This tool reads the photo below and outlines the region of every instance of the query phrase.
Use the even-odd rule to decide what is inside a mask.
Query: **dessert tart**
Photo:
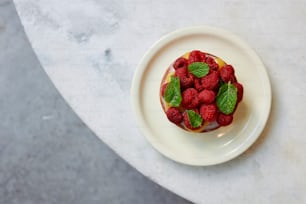
[[[188,131],[197,132],[206,132],[214,130],[222,126],[230,125],[233,121],[235,112],[243,97],[243,85],[239,83],[236,76],[234,67],[215,55],[197,50],[193,50],[176,59],[166,70],[161,82],[160,89],[160,97],[161,105],[169,121],[181,128]]]

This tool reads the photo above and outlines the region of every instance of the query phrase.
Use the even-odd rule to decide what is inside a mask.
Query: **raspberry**
[[[180,83],[182,90],[183,90],[192,86],[193,84],[194,79],[192,75],[193,74],[189,74],[186,67],[182,68],[180,68],[176,69],[175,74],[176,77],[177,75],[180,79]]]
[[[167,88],[168,83],[166,83],[162,85],[161,89],[161,93],[162,97],[164,97],[166,88]]]
[[[205,60],[205,61],[207,64],[211,64],[216,63],[214,59],[214,58],[207,56]]]
[[[219,113],[217,117],[217,123],[222,126],[226,126],[232,123],[233,119],[233,115],[232,114],[228,115],[222,114],[224,113]]]
[[[201,83],[201,79],[195,78],[194,81],[194,85],[197,90],[200,91],[204,90],[204,89]]]
[[[216,88],[219,82],[219,76],[217,71],[212,71],[207,75],[198,80],[194,80],[194,83],[195,87],[198,91],[202,91],[204,89],[212,90]]]
[[[186,76],[188,72],[186,67],[182,67],[184,68],[179,68],[175,70],[175,74],[174,75],[179,77],[180,78]]]
[[[182,57],[179,58],[175,61],[173,65],[174,69],[185,68],[187,68],[188,64],[188,60]]]
[[[211,70],[213,70],[217,71],[219,69],[219,65],[217,63],[214,58],[210,57],[206,57],[205,62],[207,63]]]
[[[198,96],[198,91],[196,89],[192,88],[187,88],[184,92],[183,90],[182,97],[182,103],[181,103],[184,108],[190,109],[195,108],[197,107],[199,103]]]
[[[226,83],[230,81],[232,81],[233,82],[235,78],[234,71],[233,67],[230,65],[226,65],[220,69],[220,76],[222,80]]]
[[[202,52],[200,53],[201,59],[202,60],[200,61],[205,62],[206,56],[206,54]]]
[[[202,53],[202,52],[198,50],[195,50],[191,52],[189,56],[189,59],[188,60],[190,64],[194,62],[203,62],[205,59],[205,53]]]
[[[178,124],[182,122],[183,118],[182,114],[180,112],[177,108],[172,107],[170,108],[166,111],[167,118],[170,119],[168,120],[176,124]]]
[[[215,120],[216,118],[217,112],[217,108],[215,104],[208,104],[210,105],[203,104],[200,108],[200,114],[205,121],[211,122]]]
[[[189,129],[197,129],[200,127],[194,128],[192,127],[190,123],[190,121],[186,110],[183,115],[183,119],[185,126]],[[192,109],[197,113],[198,113],[198,110],[196,109]]]
[[[184,112],[183,116],[183,120],[185,125],[188,129],[193,129],[193,127],[191,126],[187,112]]]
[[[204,90],[200,92],[198,96],[200,104],[201,103],[209,104],[214,102],[215,100],[215,96],[216,96],[214,91],[210,90]]]
[[[233,84],[237,89],[237,103],[238,103],[242,100],[243,96],[243,88],[242,84],[241,84],[237,82],[233,83]]]
[[[181,78],[180,79],[180,84],[183,91],[184,89],[192,87],[194,82],[193,76],[187,75],[189,76],[185,76]]]
[[[211,71],[211,73],[210,73],[201,79],[202,84],[205,89],[209,89],[210,90],[215,89],[219,82],[219,75],[217,71]]]
[[[213,70],[217,71],[219,69],[219,65],[215,62],[207,65],[209,66],[211,70]]]

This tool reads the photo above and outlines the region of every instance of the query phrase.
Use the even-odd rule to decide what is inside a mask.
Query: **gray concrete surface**
[[[25,35],[12,2],[8,0],[0,0],[0,131],[0,204],[11,204],[15,203],[30,204],[52,203],[56,204],[63,203],[67,204],[117,203],[131,204],[144,203],[148,204],[163,203],[174,203],[181,204],[189,202],[169,192],[146,178],[126,163],[96,137],[81,121],[64,101],[48,78],[37,60]]]

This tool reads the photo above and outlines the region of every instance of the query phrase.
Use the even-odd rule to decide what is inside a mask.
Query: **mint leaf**
[[[187,110],[188,118],[190,123],[193,128],[196,128],[201,126],[203,121],[203,120],[200,114],[199,114],[192,110]]]
[[[180,106],[182,99],[180,87],[180,79],[177,77],[171,76],[171,79],[169,83],[166,88],[165,92],[165,96],[164,97],[165,101],[169,103],[171,106],[176,107]]]
[[[195,63],[191,63],[188,67],[188,71],[198,78],[200,78],[207,75],[209,71],[209,67],[206,63],[200,62],[193,62]]]
[[[224,84],[219,88],[219,90],[216,99],[217,106],[222,113],[227,114],[227,115],[232,113],[234,111],[237,101],[237,89],[234,85],[229,82]]]

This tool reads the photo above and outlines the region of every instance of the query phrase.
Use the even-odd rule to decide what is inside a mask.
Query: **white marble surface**
[[[33,48],[45,70],[63,96],[79,116],[96,134],[101,139],[141,172],[156,182],[178,194],[196,203],[306,203],[306,160],[302,158],[306,153],[306,139],[303,128],[306,111],[304,105],[306,97],[304,90],[306,86],[305,82],[306,48],[305,44],[306,28],[306,4],[304,0],[284,1],[216,1],[165,1],[133,0],[127,1],[113,0],[89,1],[75,0],[14,0],[17,10]],[[194,167],[181,165],[165,158],[155,151],[138,131],[132,112],[130,102],[130,89],[132,77],[137,64],[147,49],[163,35],[176,29],[192,25],[214,25],[230,30],[246,40],[257,52],[265,64],[272,84],[273,100],[271,114],[266,127],[256,144],[245,153],[236,159],[224,164],[208,167]]]

